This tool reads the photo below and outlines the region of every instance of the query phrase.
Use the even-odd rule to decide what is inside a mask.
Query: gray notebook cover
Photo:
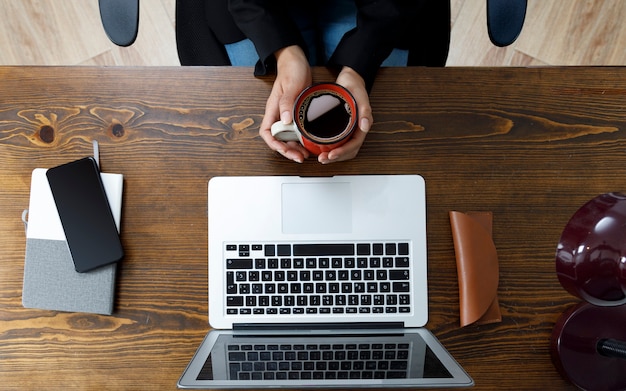
[[[114,305],[116,272],[116,263],[85,273],[76,272],[46,176],[46,169],[34,169],[32,176],[26,239],[26,248],[22,299],[23,307],[74,312],[82,312],[112,315]],[[122,174],[101,174],[109,202],[119,231],[120,226],[123,179]]]

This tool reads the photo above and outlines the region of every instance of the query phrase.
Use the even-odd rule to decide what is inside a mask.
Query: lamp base
[[[563,377],[570,381],[579,388],[587,390],[626,390],[626,358],[611,356],[598,350],[605,340],[609,339],[613,341],[626,341],[626,306],[600,307],[585,303],[580,303],[565,311],[558,320],[553,330],[551,341],[551,349],[552,361]]]

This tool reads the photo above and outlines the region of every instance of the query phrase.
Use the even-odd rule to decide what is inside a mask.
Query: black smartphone
[[[49,169],[47,173],[48,180],[63,228],[76,271],[82,273],[121,260],[124,254],[118,231],[108,201],[96,161],[92,157],[88,157]]]

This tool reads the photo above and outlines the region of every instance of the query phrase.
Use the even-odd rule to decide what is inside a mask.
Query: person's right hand
[[[301,163],[309,156],[309,152],[296,141],[283,142],[272,136],[270,128],[272,124],[280,119],[283,123],[288,124],[293,121],[292,112],[295,101],[300,92],[312,83],[311,69],[305,54],[299,46],[289,46],[276,52],[277,68],[277,75],[271,92],[266,104],[265,112],[259,133],[269,147],[289,159]]]

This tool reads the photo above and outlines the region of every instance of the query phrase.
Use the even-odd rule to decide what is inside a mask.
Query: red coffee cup
[[[332,150],[347,142],[357,127],[358,115],[356,101],[350,92],[339,84],[333,83],[319,83],[308,87],[300,93],[294,105],[293,112],[293,123],[285,124],[280,121],[274,123],[271,127],[271,132],[274,137],[283,141],[298,141],[309,151],[315,155]]]

